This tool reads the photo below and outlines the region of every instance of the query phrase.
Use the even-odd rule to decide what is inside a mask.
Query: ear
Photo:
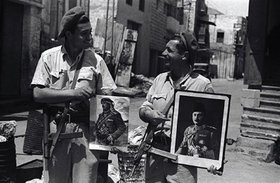
[[[65,38],[66,36],[69,40],[69,37],[73,36],[71,35],[73,34],[69,31],[66,31],[65,34]]]

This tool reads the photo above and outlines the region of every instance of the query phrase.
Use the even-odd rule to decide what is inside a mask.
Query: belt
[[[70,114],[67,114],[66,120],[65,123],[89,123],[89,115],[82,112],[70,112]],[[58,124],[60,121],[61,117],[61,113],[57,113],[55,117],[55,120]]]

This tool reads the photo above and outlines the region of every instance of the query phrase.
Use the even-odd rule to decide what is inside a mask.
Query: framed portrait
[[[222,94],[214,94],[198,92],[176,90],[175,94],[173,120],[171,146],[170,152],[177,155],[177,163],[181,164],[190,165],[203,168],[207,168],[213,165],[218,169],[222,170],[225,151],[225,147],[229,113],[230,101],[230,95]]]
[[[89,147],[90,149],[110,151],[112,147],[126,148],[128,144],[128,133],[129,113],[129,109],[130,101],[128,97],[112,96],[98,95],[90,100],[90,140]]]

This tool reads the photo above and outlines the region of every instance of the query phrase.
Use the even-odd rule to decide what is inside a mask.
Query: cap
[[[195,103],[193,108],[193,112],[201,112],[205,113],[205,108],[203,104],[198,102],[196,103]]]
[[[105,102],[109,103],[113,103],[113,101],[109,98],[102,98],[101,101],[101,103]]]
[[[58,38],[64,37],[65,36],[65,32],[72,29],[75,26],[81,27],[82,28],[86,26],[86,28],[91,25],[90,24],[88,17],[85,14],[85,12],[82,7],[78,6],[75,7],[67,11],[62,18],[60,24]]]
[[[189,52],[189,56],[191,65],[193,65],[196,59],[197,55],[198,43],[195,37],[192,33],[188,31],[183,31],[185,32],[181,32],[180,35],[181,39],[184,44],[186,48]]]

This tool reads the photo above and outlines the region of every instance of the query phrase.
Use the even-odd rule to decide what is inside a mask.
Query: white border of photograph
[[[230,99],[230,95],[222,94],[213,94],[197,92],[177,90],[175,94],[174,110],[173,119],[172,134],[171,143],[171,147],[170,152],[175,154],[176,152],[177,131],[178,125],[179,110],[180,98],[182,96],[190,97],[195,98],[199,98],[199,100],[208,99],[220,100],[224,101],[223,115],[222,119],[221,134],[219,150],[219,155],[218,160],[197,157],[177,154],[178,156],[177,163],[182,164],[194,166],[204,168],[208,168],[212,165],[213,165],[218,169],[222,169],[223,165],[223,160],[225,152],[226,135],[227,131],[228,119],[229,113]],[[192,109],[188,109],[186,110],[190,110]]]

